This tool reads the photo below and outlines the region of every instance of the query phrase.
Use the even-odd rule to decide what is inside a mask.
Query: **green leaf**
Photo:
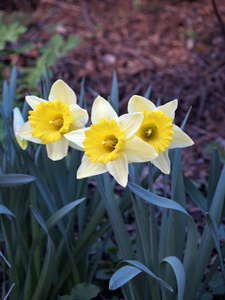
[[[93,284],[87,283],[82,283],[78,284],[73,288],[71,293],[72,299],[73,300],[90,300],[94,298],[99,294],[100,290],[101,289],[97,286]]]
[[[197,231],[195,223],[193,219],[187,212],[183,207],[174,201],[154,194],[133,183],[128,183],[128,187],[132,190],[131,191],[141,198],[149,203],[153,204],[157,206],[178,211],[183,213],[187,216],[188,228],[186,243],[186,247],[183,261],[186,275],[186,286],[189,286],[193,276],[192,264],[195,263],[197,252],[198,238]]]
[[[34,181],[35,179],[35,177],[29,175],[23,174],[2,174],[4,175],[0,175],[0,187],[6,187],[17,186],[27,184]]]
[[[3,205],[0,204],[0,214],[9,215],[15,217],[15,215],[7,208]]]
[[[33,294],[32,300],[36,300],[43,299],[48,295],[48,292],[52,283],[52,278],[54,277],[55,273],[55,246],[49,234],[46,226],[42,218],[38,212],[38,211],[33,208],[31,208],[32,211],[36,219],[42,228],[43,228],[47,235],[47,244],[46,253],[41,272],[39,281]]]
[[[144,95],[145,98],[150,99],[151,91],[151,87],[150,85]]]
[[[10,264],[3,254],[1,250],[0,253],[0,257],[2,257],[5,262],[8,266],[10,269],[11,267],[11,265]]]
[[[219,154],[217,149],[214,149],[211,156],[210,165],[209,176],[208,185],[207,204],[207,210],[211,209],[210,208],[213,197],[218,183],[221,171],[221,164]]]
[[[225,293],[225,287],[224,280],[223,280],[218,272],[216,272],[209,283],[210,289],[211,287],[212,294],[224,295]]]
[[[184,176],[184,181],[185,189],[190,196],[191,198],[200,209],[205,216],[207,209],[207,201],[206,199],[193,182],[188,178]]]
[[[61,300],[73,300],[72,296],[68,295],[63,295],[65,296],[58,296],[58,298],[56,299]]]
[[[46,223],[46,227],[49,229],[59,222],[59,221],[73,209],[78,205],[83,202],[86,198],[82,198],[82,199],[77,200],[66,205],[60,209],[49,218]]]
[[[62,55],[66,55],[68,51],[69,51],[76,48],[82,41],[82,40],[79,36],[75,35],[71,35],[66,41],[67,42],[63,42],[62,49],[61,48]]]
[[[113,107],[118,114],[119,110],[119,96],[118,83],[116,71],[114,69],[113,73],[113,77],[111,91],[110,98],[110,102]]]
[[[185,285],[185,273],[183,265],[180,260],[177,257],[173,256],[169,256],[171,257],[167,257],[162,260],[161,263],[165,262],[169,263],[173,270],[175,274],[177,282],[178,290],[178,300],[183,300]]]
[[[112,291],[112,289],[116,289],[122,286],[141,272],[143,271],[144,272],[153,278],[166,288],[171,291],[173,291],[173,290],[170,285],[169,285],[164,281],[160,278],[158,277],[140,262],[133,260],[125,260],[120,263],[125,264],[123,263],[129,264],[122,267],[116,271],[113,275],[110,280],[109,287]],[[128,266],[131,265],[133,266]]]
[[[180,205],[174,201],[163,197],[161,197],[155,194],[150,192],[139,186],[134,183],[128,183],[128,187],[129,187],[131,191],[141,198],[149,203],[150,203],[157,206],[169,209],[173,209],[182,212],[192,219],[191,217],[185,209]]]
[[[217,225],[213,216],[209,213],[207,213],[206,216],[206,220],[213,238],[214,240],[215,245],[218,255],[219,255],[220,263],[221,268],[224,280],[224,285],[225,283],[225,270],[223,262],[223,258],[221,254],[220,246],[219,231]]]
[[[109,285],[109,289],[112,290],[119,288],[125,284],[133,278],[142,272],[139,268],[132,266],[127,265],[122,267],[113,274],[110,280]]]

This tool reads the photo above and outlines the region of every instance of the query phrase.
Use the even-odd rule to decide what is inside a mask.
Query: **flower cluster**
[[[81,165],[77,172],[77,177],[82,178],[104,173],[108,171],[120,185],[126,186],[128,179],[128,164],[135,162],[143,162],[150,161],[167,175],[170,171],[170,161],[168,155],[168,149],[191,146],[193,142],[188,135],[183,132],[179,127],[173,124],[174,115],[177,107],[177,100],[171,101],[166,104],[157,107],[149,100],[140,96],[135,95],[129,100],[128,107],[128,113],[119,116],[108,102],[100,96],[95,99],[92,108],[91,117],[92,125],[89,127],[85,127],[88,120],[88,115],[87,111],[78,106],[76,96],[72,89],[62,80],[57,80],[53,85],[50,91],[49,97],[49,101],[44,100],[35,96],[27,96],[26,101],[33,110],[29,112],[29,120],[17,129],[16,133],[16,137],[22,139],[46,145],[48,157],[53,160],[59,160],[67,155],[69,146],[84,152]]]

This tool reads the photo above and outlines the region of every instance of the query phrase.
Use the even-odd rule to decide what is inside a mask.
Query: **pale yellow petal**
[[[50,143],[46,145],[47,154],[50,159],[54,161],[59,160],[63,158],[67,155],[68,151],[69,141],[63,137],[53,142],[55,143]]]
[[[18,137],[29,141],[33,141],[32,142],[41,144],[42,142],[39,138],[35,137],[32,136],[31,131],[34,129],[30,126],[30,122],[28,121],[22,125],[15,133],[16,137]]]
[[[17,107],[16,106],[13,110],[13,126],[14,134],[19,128],[20,127],[24,124],[24,122],[20,109]]]
[[[43,99],[36,96],[26,96],[25,98],[30,107],[34,110],[35,110],[37,103],[38,105],[41,101],[46,102],[47,102],[47,101]]]
[[[131,113],[139,112],[143,112],[143,110],[147,109],[148,112],[150,112],[156,108],[156,107],[153,102],[141,96],[135,95],[131,97],[128,103],[128,112]]]
[[[164,152],[160,151],[159,154],[159,156],[155,159],[150,162],[153,164],[165,174],[169,174],[170,172],[170,161],[168,155],[168,150],[167,148]]]
[[[72,89],[63,81],[61,80],[57,80],[52,86],[50,91],[49,98],[50,101],[59,100],[60,100],[65,104],[70,105],[74,103],[77,103],[77,99],[76,95]]]
[[[110,104],[110,103],[100,96],[98,96],[95,100],[92,107],[91,120],[93,124],[95,123],[99,123],[100,119],[102,118],[106,120],[107,121],[116,120],[117,122],[118,118],[118,117],[115,111]]]
[[[113,161],[109,161],[106,163],[106,167],[108,171],[115,179],[120,185],[124,187],[127,185],[128,177],[128,163],[126,155],[122,153],[120,153],[120,157],[117,159]]]
[[[137,162],[143,162],[150,161],[154,159],[158,156],[156,151],[153,147],[136,136],[133,137],[133,138],[125,142],[127,143],[125,145],[122,149],[122,151],[126,156],[128,160],[128,163]]]
[[[84,127],[88,120],[88,114],[86,110],[81,108],[81,107],[76,104],[72,104],[71,106],[70,104],[70,114],[73,118],[74,120],[70,126],[70,130],[73,130],[78,129]]]
[[[174,124],[172,129],[174,133],[171,137],[173,138],[169,146],[169,149],[177,148],[181,148],[190,146],[194,144],[193,140],[185,133],[176,125],[175,126]]]
[[[101,174],[107,172],[106,165],[100,162],[94,163],[85,155],[83,155],[82,161],[80,166],[78,169],[77,174],[77,178],[79,179],[92,176]]]
[[[171,118],[174,119],[175,110],[176,110],[178,105],[178,101],[176,99],[174,100],[169,102],[163,105],[158,106],[156,109],[157,110],[161,111],[167,116],[173,117]]]
[[[76,149],[80,150],[84,150],[84,145],[82,144],[85,138],[85,130],[90,129],[88,128],[84,128],[80,129],[77,129],[79,130],[72,131],[66,134],[64,134],[64,137],[70,141],[70,146]]]
[[[127,139],[129,139],[136,133],[140,126],[144,117],[142,113],[131,113],[129,114],[125,114],[119,117],[118,122],[119,127],[125,132],[126,138]]]

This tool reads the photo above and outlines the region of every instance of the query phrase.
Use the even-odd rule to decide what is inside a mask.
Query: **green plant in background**
[[[29,85],[29,89],[34,89],[39,85],[40,76],[44,77],[46,64],[50,67],[56,64],[57,59],[66,56],[70,50],[74,49],[83,41],[78,35],[71,35],[64,39],[60,33],[56,33],[51,36],[50,40],[43,45],[39,50],[39,56],[35,59],[27,58],[27,64],[25,67],[21,67],[21,78],[19,78],[19,87],[21,91]],[[0,64],[0,69],[7,67],[4,62],[3,58],[9,55],[15,55],[19,56],[27,50],[35,49],[35,40],[31,40],[27,43],[20,43],[20,39],[21,35],[27,32],[33,21],[32,17],[24,17],[23,12],[19,12],[8,14],[6,12],[0,11],[0,50],[2,53]]]
[[[55,64],[57,59],[64,56],[71,50],[76,48],[82,41],[82,39],[76,35],[70,35],[67,39],[63,39],[62,35],[58,34],[54,34],[51,38],[48,43],[47,43],[41,47],[39,57],[34,61],[34,65],[29,67],[25,72],[27,75],[25,79],[25,80],[29,85],[32,89],[32,87],[35,88],[39,81],[41,75],[43,76],[45,72],[45,68],[46,64],[50,67],[51,67]]]
[[[26,32],[27,31],[27,27],[22,25],[17,21],[16,21],[12,23],[8,25],[7,25],[1,22],[0,25],[0,51],[4,50],[7,42],[15,42],[19,39],[20,35]]]

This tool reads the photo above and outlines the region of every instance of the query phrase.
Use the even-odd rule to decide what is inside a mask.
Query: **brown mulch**
[[[94,98],[99,94],[106,98],[110,94],[113,70],[117,72],[120,96],[120,113],[126,112],[128,99],[134,94],[144,95],[149,86],[152,86],[151,99],[155,103],[159,97],[163,103],[176,98],[180,101],[176,116],[176,123],[180,125],[191,105],[192,109],[185,131],[195,140],[195,146],[184,150],[183,158],[185,171],[187,175],[201,182],[207,180],[209,157],[203,151],[206,145],[219,137],[224,139],[225,117],[225,58],[223,54],[225,49],[225,37],[214,11],[211,0],[191,1],[171,0],[167,1],[127,0],[122,1],[118,0],[96,0],[92,1],[82,0],[78,1],[68,0],[41,0],[36,2],[36,8],[29,8],[17,5],[21,1],[13,1],[17,9],[24,9],[27,14],[31,14],[34,21],[30,26],[29,31],[22,36],[23,41],[32,40],[36,45],[35,50],[25,52],[23,58],[38,54],[40,46],[47,43],[52,34],[53,26],[56,26],[55,31],[61,33],[65,38],[72,34],[77,34],[83,39],[82,43],[65,57],[61,58],[53,69],[55,79],[61,74],[66,82],[79,94],[81,80],[84,75],[86,79],[86,97],[90,107]],[[216,0],[217,7],[220,15],[225,23],[225,9],[224,0]],[[20,59],[16,64],[20,69]]]

